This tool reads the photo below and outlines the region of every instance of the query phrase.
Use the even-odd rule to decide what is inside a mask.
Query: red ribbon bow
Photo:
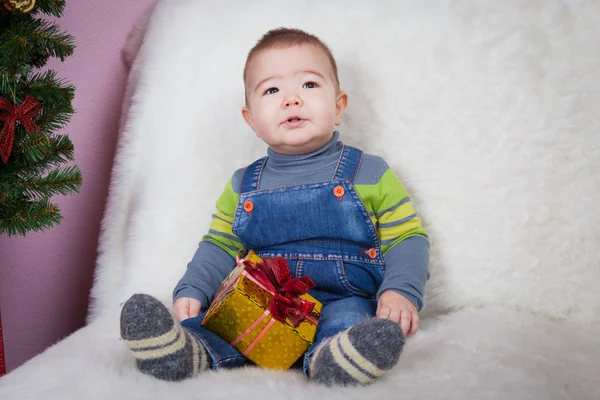
[[[0,97],[0,111],[5,111],[5,113],[0,113],[0,121],[4,121],[4,126],[0,134],[0,154],[5,165],[6,164],[14,146],[15,132],[15,126],[17,121],[21,121],[28,134],[38,126],[33,122],[33,118],[37,116],[41,110],[41,103],[35,99],[32,95],[27,95],[20,106],[15,105],[5,98]]]
[[[285,259],[279,257],[277,258],[265,258],[262,263],[254,263],[244,259],[239,260],[251,276],[263,285],[274,294],[268,308],[274,319],[284,322],[288,318],[294,327],[308,317],[314,308],[315,303],[299,297],[310,289],[316,286],[310,277],[306,276],[299,278],[292,278],[289,267]]]

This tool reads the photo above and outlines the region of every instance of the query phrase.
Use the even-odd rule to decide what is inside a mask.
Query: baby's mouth
[[[285,120],[281,123],[281,125],[289,129],[299,128],[297,127],[303,126],[306,121],[306,120],[298,116],[292,116],[292,117]]]
[[[292,115],[292,116],[282,122],[283,123],[292,123],[299,122],[304,120],[302,117],[298,116],[296,116]]]

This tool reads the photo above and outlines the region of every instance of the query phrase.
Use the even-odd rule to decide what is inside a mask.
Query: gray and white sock
[[[309,369],[309,375],[310,379],[329,386],[341,386],[364,385],[371,383],[397,363],[405,341],[404,337],[399,324],[388,319],[370,318],[324,341],[313,354]]]
[[[159,301],[153,297],[145,294],[135,294],[125,302],[121,314],[121,337],[136,359],[138,367],[142,372],[162,380],[177,381],[193,376],[202,371],[210,368],[211,360],[203,344],[192,334],[184,329],[171,315],[166,307]]]

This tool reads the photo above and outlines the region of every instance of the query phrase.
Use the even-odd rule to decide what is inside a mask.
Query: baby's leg
[[[330,303],[323,307],[315,343],[309,350],[305,358],[305,370],[311,379],[327,385],[364,385],[372,382],[396,364],[404,344],[405,339],[399,326],[396,322],[386,319],[374,318],[376,302],[355,296]]]
[[[136,294],[129,299],[124,305],[121,314],[121,337],[132,352],[141,371],[162,380],[177,381],[190,377],[204,370],[211,368],[212,361],[204,346],[196,337],[181,326],[173,318],[166,307],[158,300],[148,295]]]

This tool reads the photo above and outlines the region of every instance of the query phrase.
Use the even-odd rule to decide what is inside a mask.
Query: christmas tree
[[[74,147],[67,135],[55,133],[66,125],[74,112],[72,104],[75,88],[51,70],[39,71],[51,56],[63,60],[72,54],[75,46],[73,37],[61,31],[58,26],[38,17],[42,14],[61,18],[65,5],[65,0],[0,0],[0,234],[24,235],[29,231],[40,231],[60,223],[62,219],[58,206],[50,201],[51,197],[58,194],[64,195],[78,192],[81,184],[81,172],[75,165],[60,166],[73,160]]]

